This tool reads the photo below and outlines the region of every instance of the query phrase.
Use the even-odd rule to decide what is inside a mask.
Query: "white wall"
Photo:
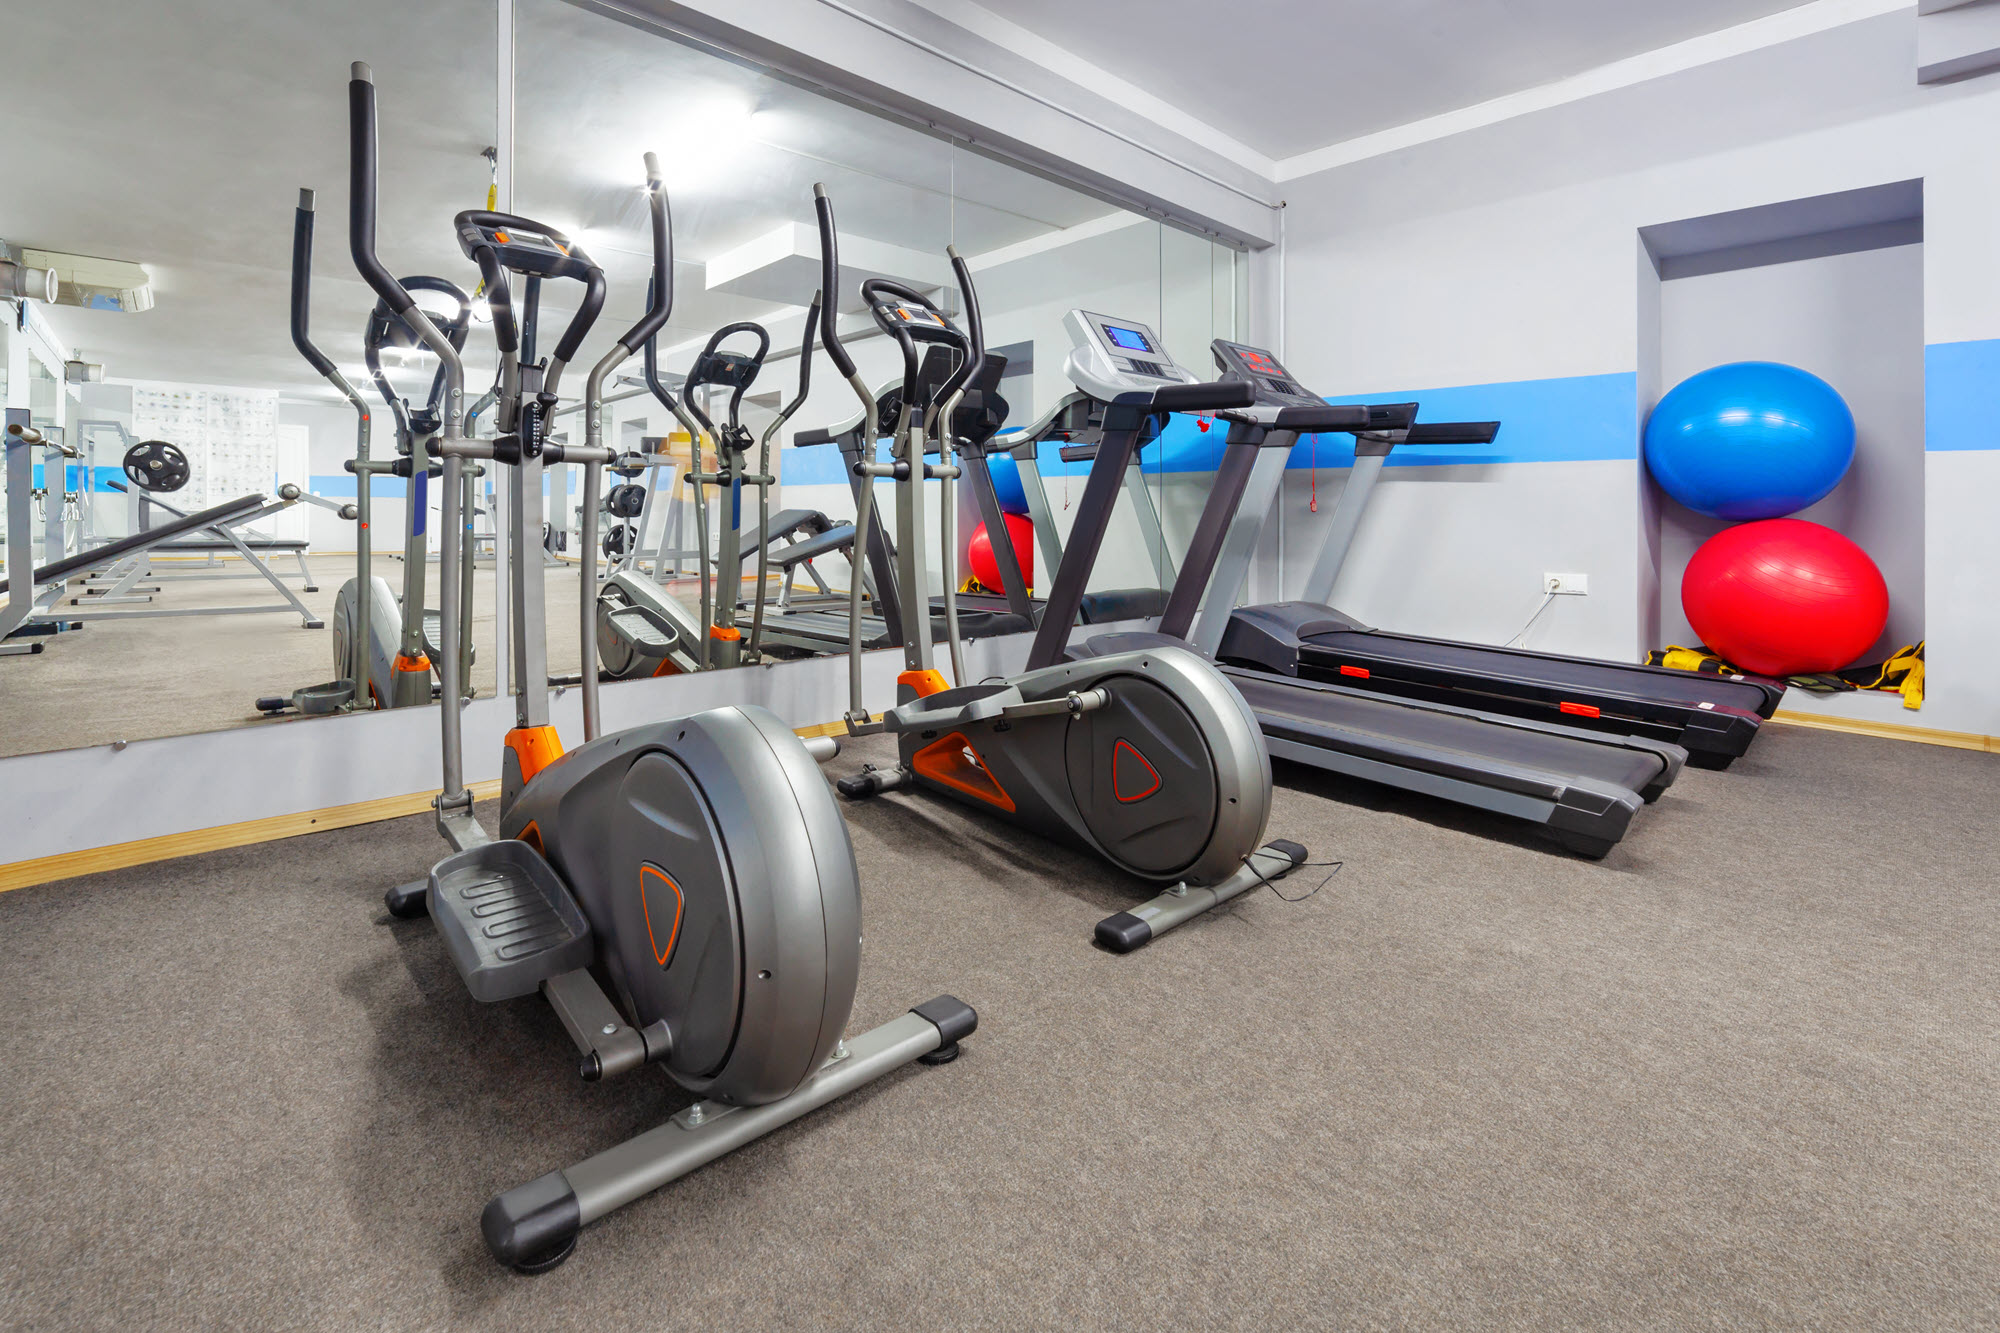
[[[1481,394],[1465,387],[1530,380],[1557,398],[1587,376],[1633,376],[1628,421],[1561,424],[1559,413],[1527,433],[1503,427],[1494,465],[1476,470],[1391,468],[1339,591],[1345,608],[1367,620],[1417,632],[1493,639],[1533,610],[1543,572],[1587,572],[1592,593],[1555,607],[1532,646],[1629,658],[1645,644],[1658,577],[1643,532],[1637,425],[1664,385],[1641,367],[1657,358],[1635,262],[1639,227],[1921,176],[1924,182],[1923,339],[1927,346],[2000,337],[2000,165],[1992,150],[2000,88],[1993,78],[1927,89],[1914,84],[1912,15],[1899,11],[1289,182],[1284,341],[1292,371],[1321,393],[1446,398],[1459,416],[1476,415]],[[1929,637],[1931,701],[1904,720],[1947,730],[2000,734],[2000,696],[1983,665],[2000,653],[2000,624],[1971,590],[2000,569],[1990,511],[1975,519],[1967,495],[1991,493],[2000,453],[1932,444],[1926,458],[1923,623]],[[1304,514],[1305,475],[1288,477],[1284,577],[1295,592],[1328,511]],[[1947,392],[1934,372],[1926,395]]]

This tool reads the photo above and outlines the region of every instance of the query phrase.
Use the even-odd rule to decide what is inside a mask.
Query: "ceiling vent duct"
[[[52,270],[28,266],[18,248],[0,242],[0,299],[16,301],[30,299],[53,303],[57,298],[59,284],[57,276]]]
[[[154,301],[150,275],[143,266],[135,262],[25,248],[20,249],[21,262],[30,268],[50,270],[58,281],[53,303],[90,309],[136,313],[152,309]]]

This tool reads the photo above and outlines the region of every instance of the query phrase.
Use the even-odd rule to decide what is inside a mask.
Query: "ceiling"
[[[57,335],[114,377],[275,388],[313,397],[331,394],[289,344],[289,256],[298,187],[318,190],[312,321],[313,337],[343,368],[360,365],[360,332],[374,299],[347,257],[347,64],[369,60],[380,91],[380,252],[393,271],[477,282],[449,229],[453,213],[484,206],[491,171],[481,152],[496,141],[494,0],[351,0],[339,6],[270,4],[268,0],[181,0],[172,6],[132,6],[128,0],[0,0],[0,20],[15,50],[89,51],[62,64],[77,75],[10,96],[0,154],[0,238],[31,247],[141,261],[153,275],[157,306],[139,315],[56,307],[45,312]],[[651,148],[662,160],[675,218],[677,302],[661,346],[700,340],[725,321],[764,318],[811,299],[810,288],[783,303],[705,291],[703,261],[791,222],[811,220],[813,182],[827,183],[843,234],[933,254],[953,240],[971,256],[1104,216],[1111,208],[1084,195],[742,67],[553,0],[519,0],[515,210],[571,232],[606,269],[610,299],[578,362],[588,365],[641,313],[648,264],[641,154]],[[569,294],[551,289],[546,318],[566,319]],[[472,377],[490,374],[491,350],[481,349]]]
[[[275,388],[312,397],[331,395],[289,345],[287,307],[293,210],[300,185],[319,191],[312,322],[316,339],[341,366],[359,365],[360,333],[373,300],[346,257],[347,62],[369,60],[381,94],[381,252],[392,270],[476,281],[448,228],[453,213],[483,206],[491,172],[481,152],[496,142],[494,0],[351,0],[338,6],[219,0],[133,6],[128,0],[0,0],[11,49],[65,52],[64,75],[9,96],[0,154],[0,238],[30,247],[140,261],[153,273],[156,308],[136,315],[58,307],[47,312],[57,335],[114,377]],[[811,217],[811,185],[827,183],[845,236],[934,255],[951,241],[972,258],[1109,217],[1115,209],[1068,188],[748,68],[557,0],[517,0],[516,210],[571,232],[606,269],[611,297],[578,362],[588,365],[640,314],[647,264],[640,154],[656,150],[663,162],[676,222],[676,304],[662,347],[696,344],[725,321],[776,318],[810,300],[808,285],[781,302],[778,275],[710,292],[703,262]],[[988,0],[988,7],[1271,155],[1286,155],[1528,86],[1789,6],[1790,0],[1509,0],[1505,5],[1438,1],[1252,0],[1220,25],[1208,0],[1148,0],[1144,7]],[[569,294],[556,287],[547,300],[550,321],[566,317]],[[1332,30],[1338,43],[1293,41],[1288,34]],[[1008,309],[1009,291],[982,291],[988,309]],[[472,358],[475,388],[491,363],[485,347]],[[1199,34],[1200,69],[1191,67],[1189,34]]]
[[[983,8],[1140,87],[1268,157],[1282,158],[1561,79],[1601,65],[1798,6],[1803,0],[1307,0],[1149,0],[1128,4],[1078,3],[1074,0],[979,0]]]

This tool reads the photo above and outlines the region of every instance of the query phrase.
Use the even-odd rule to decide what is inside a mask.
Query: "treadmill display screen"
[[[1251,348],[1239,348],[1238,353],[1247,368],[1257,374],[1275,378],[1283,378],[1285,373],[1280,365],[1266,353]]]
[[[1107,324],[1101,327],[1112,345],[1123,350],[1134,351],[1150,354],[1156,354],[1156,350],[1149,340],[1138,330]]]

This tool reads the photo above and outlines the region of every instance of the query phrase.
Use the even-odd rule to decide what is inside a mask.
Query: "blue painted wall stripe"
[[[1925,447],[1927,451],[2000,450],[2000,340],[1978,340],[1928,345],[1925,350]]]
[[[1557,461],[1628,460],[1637,458],[1636,373],[1594,375],[1329,397],[1336,404],[1415,401],[1421,404],[1421,420],[1500,420],[1504,425],[1492,446],[1406,446],[1390,454],[1390,465],[1410,467]],[[1184,416],[1172,418],[1159,442],[1145,450],[1146,472],[1198,473],[1216,470],[1227,433],[1221,424]],[[838,453],[823,447],[784,450],[781,479],[787,484],[845,484]],[[1345,468],[1353,463],[1352,437],[1332,434],[1299,441],[1287,466],[1294,468]],[[1089,470],[1087,461],[1064,462],[1048,449],[1039,463],[1045,476],[1082,476]]]
[[[312,476],[309,484],[311,491],[324,498],[335,500],[353,499],[357,494],[357,480],[352,474],[344,473]],[[371,500],[401,500],[407,497],[408,479],[392,476],[376,476],[370,481]]]
[[[1332,397],[1335,404],[1414,401],[1420,404],[1419,421],[1501,421],[1501,430],[1491,446],[1401,446],[1389,456],[1389,466],[1436,466],[1463,463],[1502,463],[1631,460],[1638,458],[1637,374],[1618,373],[1409,390],[1405,392]],[[1351,436],[1326,436],[1319,445],[1320,465],[1325,466],[1329,446],[1341,451],[1342,465],[1352,461]],[[1303,448],[1294,450],[1291,467],[1308,465]]]
[[[1637,459],[1639,451],[1636,373],[1617,373],[1336,396],[1326,400],[1335,404],[1417,401],[1424,421],[1500,420],[1502,429],[1492,446],[1403,446],[1390,455],[1389,465],[1402,467]],[[1933,451],[2000,450],[2000,339],[1932,344],[1926,347],[1926,448]],[[1145,456],[1146,472],[1193,473],[1213,471],[1220,461],[1225,432],[1217,423],[1204,430],[1197,418],[1175,417]],[[783,480],[788,484],[845,484],[839,456],[827,448],[783,450]],[[1353,464],[1352,437],[1328,435],[1298,443],[1287,467],[1337,469]],[[1087,462],[1064,463],[1049,449],[1040,462],[1045,477],[1087,474]]]
[[[829,444],[801,448],[783,447],[779,455],[779,473],[781,485],[835,485],[845,487],[848,483],[845,461],[839,449]],[[887,440],[878,443],[877,462],[889,462]]]

